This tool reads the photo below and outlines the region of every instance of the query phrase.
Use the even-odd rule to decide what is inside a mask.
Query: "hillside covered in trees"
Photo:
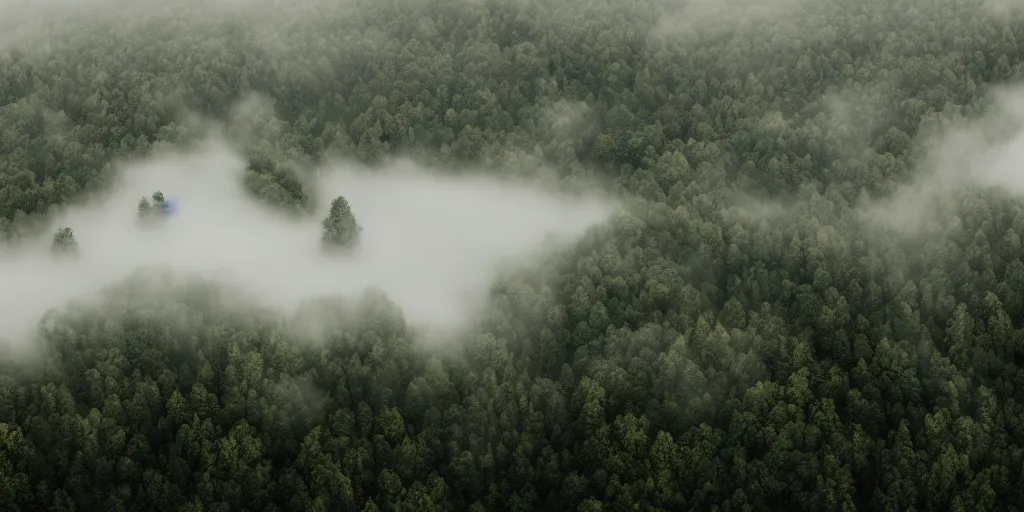
[[[1016,510],[1024,507],[1024,186],[1015,169],[984,174],[1002,161],[988,151],[1014,147],[1023,123],[1012,86],[1024,69],[1024,9],[978,0],[842,0],[753,2],[657,0],[386,0],[377,2],[232,3],[222,9],[126,7],[37,21],[36,29],[0,40],[0,229],[9,244],[29,237],[52,209],[109,185],[114,160],[168,146],[186,147],[203,134],[200,118],[219,120],[248,162],[244,184],[261,200],[298,214],[311,207],[305,169],[335,155],[374,165],[396,154],[450,169],[473,165],[499,175],[572,189],[599,184],[623,199],[625,210],[572,247],[495,281],[485,313],[458,339],[428,345],[387,295],[369,291],[361,300],[319,303],[295,317],[225,299],[229,292],[204,281],[141,273],[92,303],[54,310],[40,323],[39,360],[4,359],[0,368],[0,510],[304,511],[939,510]],[[55,248],[89,243],[68,230],[53,237]],[[323,319],[315,336],[302,315]]]

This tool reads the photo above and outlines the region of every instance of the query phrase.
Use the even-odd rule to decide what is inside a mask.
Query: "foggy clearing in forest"
[[[919,147],[923,150],[916,174],[910,181],[899,187],[894,195],[868,205],[864,211],[868,218],[899,229],[915,231],[945,217],[940,215],[958,192],[967,188],[995,189],[1024,198],[1024,175],[1021,171],[1021,163],[1024,159],[1024,86],[1016,84],[993,88],[988,112],[979,119],[962,119],[944,126],[933,132],[919,135],[922,140]]]
[[[421,169],[412,160],[396,161],[386,168],[371,170],[344,163],[330,164],[323,172],[316,194],[317,214],[299,219],[291,218],[254,199],[242,186],[245,159],[220,142],[212,141],[189,153],[169,152],[125,165],[114,192],[57,214],[48,233],[65,226],[73,229],[79,253],[70,257],[50,254],[50,235],[0,252],[0,314],[1,338],[20,339],[30,334],[48,309],[59,308],[70,300],[88,297],[146,267],[160,267],[217,280],[249,292],[266,305],[288,310],[319,297],[356,295],[371,287],[382,290],[402,308],[409,322],[450,329],[463,324],[485,303],[490,284],[505,263],[524,262],[560,245],[570,244],[590,226],[609,216],[614,209],[604,200],[562,196],[485,177],[440,175]],[[332,198],[343,194],[363,229],[357,249],[349,254],[329,254],[321,250],[321,223]],[[177,202],[178,210],[154,225],[141,226],[136,210],[140,199],[158,190]]]

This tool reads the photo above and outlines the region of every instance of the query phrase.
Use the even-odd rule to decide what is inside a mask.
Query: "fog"
[[[117,187],[105,197],[65,210],[56,217],[49,233],[64,225],[73,228],[80,252],[69,258],[49,254],[50,237],[0,250],[0,338],[27,340],[47,310],[60,307],[72,299],[93,297],[106,286],[148,267],[166,267],[241,287],[268,305],[287,311],[312,298],[360,294],[368,287],[380,288],[403,309],[410,323],[448,329],[462,326],[485,303],[490,284],[504,264],[527,262],[551,249],[563,247],[614,212],[611,203],[593,198],[566,197],[481,176],[447,177],[418,168],[411,160],[395,161],[385,169],[369,170],[352,164],[334,163],[320,172],[317,216],[302,220],[291,219],[251,198],[242,187],[243,158],[215,139],[188,153],[166,153],[124,165]],[[349,255],[329,255],[320,250],[321,222],[332,198],[344,194],[364,231],[358,249]],[[178,202],[178,213],[151,227],[139,224],[136,210],[139,200],[157,190]]]
[[[154,23],[165,23],[173,20],[186,21],[192,28],[229,21],[243,21],[261,29],[271,45],[290,21],[318,19],[328,12],[333,16],[340,16],[356,6],[356,1],[334,0],[302,0],[295,2],[275,0],[0,0],[0,51],[16,47],[24,51],[43,51],[60,36],[69,35],[81,30],[89,31],[98,29],[123,34],[138,30],[151,31]],[[301,33],[290,33],[289,37],[303,37]]]
[[[894,195],[869,206],[865,213],[874,220],[899,229],[917,230],[941,218],[940,214],[957,192],[967,187],[996,189],[1015,195],[1024,196],[1024,124],[1024,86],[1018,84],[994,89],[987,113],[978,120],[959,120],[936,135],[919,135],[926,153],[916,171],[915,179],[900,187]]]
[[[659,20],[651,33],[662,36],[682,36],[701,31],[712,33],[728,31],[768,30],[773,33],[794,36],[800,35],[788,18],[800,12],[806,0],[669,0],[665,2],[669,10]]]
[[[1024,11],[1024,1],[1020,0],[984,0],[983,5],[987,13],[996,17],[1003,17],[1013,15],[1017,15]]]

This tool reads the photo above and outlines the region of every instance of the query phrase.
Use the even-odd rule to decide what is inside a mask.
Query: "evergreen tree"
[[[358,241],[359,234],[363,228],[358,225],[347,200],[343,196],[339,196],[332,201],[329,213],[322,223],[323,230],[322,241],[327,248],[349,248],[354,246]]]

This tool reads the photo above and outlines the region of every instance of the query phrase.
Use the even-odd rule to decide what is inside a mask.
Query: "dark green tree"
[[[329,213],[322,223],[322,243],[329,248],[352,248],[358,241],[358,237],[363,228],[357,223],[347,200],[342,196],[338,196],[332,201]]]

